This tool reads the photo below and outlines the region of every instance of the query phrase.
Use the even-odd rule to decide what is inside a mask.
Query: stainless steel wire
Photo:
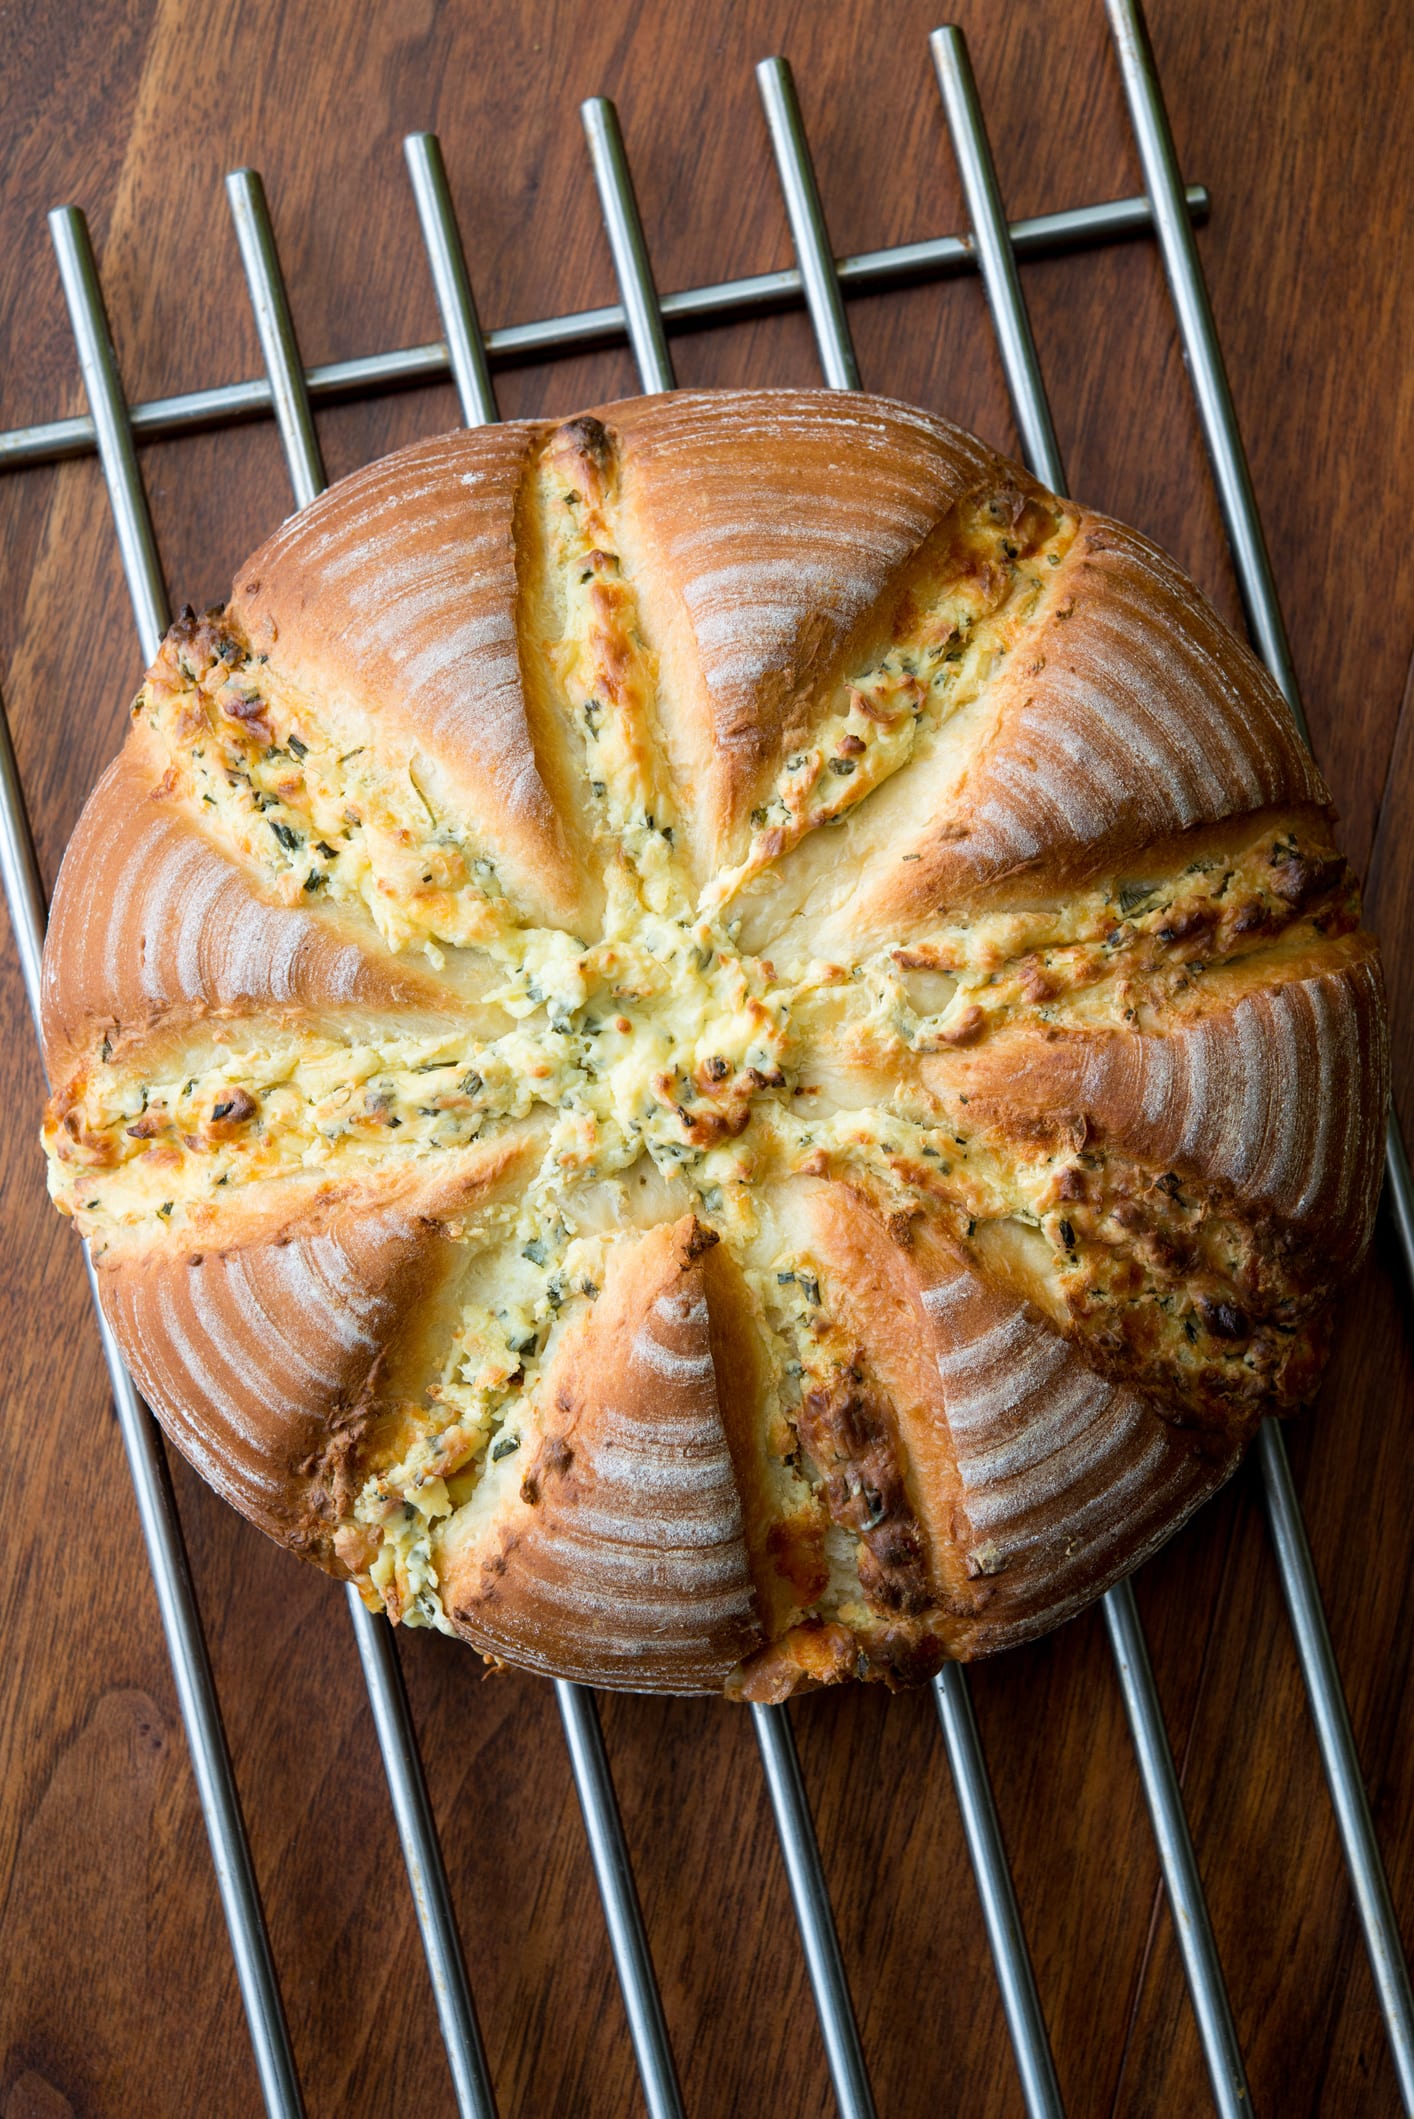
[[[589,1689],[558,1679],[555,1687],[630,2032],[650,2119],[681,2119],[681,2093],[594,1696]],[[471,283],[439,143],[434,134],[409,135],[404,145],[441,321],[451,350],[452,370],[464,423],[469,427],[496,422],[500,416],[475,307]]]
[[[1397,1111],[1392,1104],[1386,1140],[1386,1182],[1387,1194],[1405,1266],[1406,1276],[1414,1285],[1414,1175],[1412,1175],[1402,1128]]]
[[[367,1610],[352,1583],[346,1596],[412,1894],[459,2113],[470,2119],[494,2119],[496,2106],[409,1703],[391,1628]],[[297,506],[309,505],[326,483],[262,180],[254,170],[242,169],[227,175],[227,193],[272,390],[278,425]]]
[[[241,168],[227,174],[226,191],[273,401],[274,412],[297,510],[305,509],[326,487],[327,479],[306,385],[287,293],[262,180],[255,169]]]
[[[1252,2109],[1244,2064],[1133,1590],[1127,1579],[1106,1593],[1104,1610],[1181,1952],[1218,2111],[1235,2119]],[[1006,219],[966,43],[959,28],[945,26],[932,34],[931,48],[978,250],[985,290],[1001,348],[1008,385],[1029,468],[1055,492],[1066,492],[1064,470],[1015,262],[1007,237]]]
[[[1028,2112],[1038,2119],[1062,2113],[1062,2101],[993,1794],[963,1668],[953,1663],[934,1680],[934,1693]],[[785,58],[772,57],[757,66],[757,79],[803,281],[810,293],[809,308],[821,364],[831,388],[860,388],[858,362],[833,263],[833,253],[791,70]]]
[[[49,213],[49,225],[93,424],[142,655],[148,663],[155,657],[170,616],[167,591],[138,464],[130,420],[85,216],[70,206]]]
[[[1134,196],[1022,219],[1011,225],[1012,244],[1020,258],[1056,256],[1150,232],[1152,223],[1148,199]],[[444,340],[318,365],[305,371],[309,397],[316,404],[442,381],[452,370],[452,353]],[[262,376],[131,405],[130,424],[138,439],[153,439],[271,416],[274,402],[268,378]],[[686,330],[788,309],[804,299],[800,272],[794,267],[668,293],[661,297],[662,318],[669,329]],[[944,236],[845,257],[836,263],[841,283],[850,292],[867,293],[968,274],[977,268],[969,237]],[[622,303],[494,329],[484,336],[488,362],[504,365],[622,342],[628,335]],[[0,432],[0,473],[65,460],[96,450],[96,429],[92,415],[77,415]],[[1193,185],[1184,197],[1195,224],[1206,221],[1211,201],[1206,187]]]
[[[845,312],[844,299],[792,73],[786,60],[776,55],[757,64],[756,77],[786,206],[792,239],[826,385],[835,390],[859,390],[859,368]]]
[[[674,387],[674,377],[660,303],[615,105],[604,97],[592,97],[581,104],[581,114],[623,306],[629,340],[644,393],[666,392]]]
[[[754,1705],[752,1713],[838,2107],[846,2119],[873,2119],[874,2105],[789,1718],[784,1707]],[[609,100],[593,97],[580,106],[639,376],[645,392],[672,390],[675,381],[617,114]]]
[[[42,1037],[42,958],[47,916],[46,897],[3,700],[0,700],[0,880],[3,884],[24,988],[37,1038]]]
[[[875,2108],[791,1724],[785,1707],[753,1704],[751,1712],[819,2020],[837,2106],[844,2119],[873,2119]]]
[[[593,1693],[588,1688],[557,1679],[555,1687],[587,1835],[649,2119],[682,2119],[683,2105],[674,2061]]]
[[[946,1747],[1025,2102],[1030,2119],[1062,2119],[1064,2107],[1031,1964],[965,1668],[949,1662],[934,1681],[934,1699]]]
[[[1253,641],[1306,736],[1306,722],[1256,499],[1197,246],[1185,216],[1177,153],[1139,0],[1107,0],[1110,24],[1174,307]],[[1406,2109],[1414,2112],[1414,2006],[1407,1962],[1374,1827],[1341,1683],[1281,1430],[1269,1419],[1259,1433],[1258,1454],[1276,1556],[1349,1871]],[[1414,1287],[1414,1190],[1397,1115],[1392,1112],[1387,1140],[1387,1184],[1407,1278]]]
[[[265,1920],[164,1448],[154,1420],[140,1400],[102,1312],[92,1263],[85,1250],[85,1265],[172,1670],[265,2107],[274,2119],[298,2119],[304,2108]],[[61,209],[49,219],[106,477],[136,498],[118,519],[122,554],[140,627],[155,644],[166,624],[165,590],[137,469],[119,374],[86,224],[76,209]],[[0,866],[29,1005],[41,1043],[41,986],[46,900],[6,716],[0,703]]]
[[[1170,1905],[1170,1910],[1209,2073],[1215,2107],[1224,2119],[1240,2119],[1252,2109],[1244,2062],[1186,1816],[1179,1781],[1131,1582],[1124,1580],[1103,1598],[1103,1612],[1119,1676]]]
[[[435,134],[424,132],[408,135],[403,145],[425,248],[429,256],[439,317],[445,335],[452,378],[458,394],[464,423],[470,427],[499,420],[499,409],[440,144]]]

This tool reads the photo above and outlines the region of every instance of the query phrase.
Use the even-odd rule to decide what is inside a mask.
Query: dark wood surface
[[[662,287],[785,263],[789,243],[750,68],[777,49],[794,61],[838,250],[958,229],[964,216],[925,45],[937,11],[917,0],[697,0],[693,7],[376,0],[368,6],[62,0],[1,15],[0,425],[81,406],[44,211],[71,199],[89,211],[129,390],[143,397],[258,371],[221,175],[244,161],[265,172],[307,359],[328,359],[435,336],[435,310],[398,143],[419,126],[442,135],[485,320],[499,324],[611,297],[612,281],[576,110],[591,91],[618,98]],[[0,1791],[0,2115],[255,2114],[258,2093],[175,1699],[73,1235],[47,1207],[35,1137],[42,1092],[11,943],[0,943],[5,1065]],[[1152,28],[1187,175],[1215,189],[1202,244],[1317,744],[1387,947],[1399,1089],[1413,1121],[1414,753],[1408,524],[1414,513],[1414,230],[1408,206],[1414,54],[1409,14],[1371,0],[1154,0]],[[1392,2114],[1398,2103],[1252,1473],[1248,1471],[1141,1575],[1138,1590],[1259,2113]],[[179,1461],[176,1481],[311,2114],[450,2113],[446,2068],[341,1597],[215,1502]],[[1066,2098],[1075,2115],[1202,2112],[1207,2087],[1101,1621],[1094,1615],[976,1675],[975,1696]],[[551,1692],[421,1635],[402,1649],[503,2114],[621,2114],[641,2106]],[[847,1692],[792,1711],[881,2114],[1016,2114],[1020,2100],[931,1698]],[[603,1717],[690,2112],[823,2114],[830,2093],[748,1720],[723,1704],[606,1698]],[[1386,1226],[1345,1310],[1327,1389],[1289,1441],[1398,1906],[1414,1933],[1414,1753],[1410,1746],[1411,1334]],[[1155,249],[1138,244],[1026,268],[1025,281],[1074,490],[1156,534],[1235,619],[1236,599]],[[0,479],[0,666],[47,877],[118,734],[139,666],[100,477],[93,459]],[[1009,207],[1020,214],[1140,188],[1098,0],[962,5]],[[142,457],[174,600],[211,601],[288,504],[270,424],[146,447]],[[865,383],[932,406],[1015,446],[979,286],[964,281],[852,305]],[[815,380],[807,323],[794,315],[679,338],[684,383]],[[331,475],[456,419],[442,387],[320,414]],[[627,352],[504,372],[505,412],[565,411],[633,388]]]

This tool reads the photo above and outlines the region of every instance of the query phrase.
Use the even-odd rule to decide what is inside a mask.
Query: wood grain
[[[417,126],[441,133],[485,319],[502,323],[609,298],[613,285],[576,112],[588,92],[617,97],[662,287],[786,263],[789,245],[750,68],[771,50],[792,57],[838,250],[958,229],[964,216],[925,48],[935,11],[915,0],[702,0],[689,8],[374,0],[364,6],[60,0],[0,16],[0,66],[24,115],[0,134],[0,422],[16,425],[81,403],[43,212],[69,198],[89,210],[129,390],[143,397],[258,370],[220,178],[246,160],[265,172],[307,359],[329,359],[435,335],[435,311],[398,143]],[[35,1138],[42,1089],[11,946],[0,948],[8,1093],[0,1170],[7,1247],[0,1478],[9,1559],[0,1582],[0,2115],[255,2114],[259,2100],[175,1701],[75,1246],[46,1204]],[[1202,245],[1317,743],[1388,949],[1400,1098],[1414,1119],[1414,853],[1413,619],[1404,530],[1414,508],[1414,230],[1403,193],[1414,107],[1411,18],[1376,3],[1154,0],[1152,28],[1187,175],[1215,189]],[[1251,1473],[1242,1474],[1137,1585],[1260,2113],[1391,2114],[1398,2103]],[[449,2113],[452,2099],[341,1598],[221,1507],[178,1463],[176,1480],[311,2114]],[[1208,2092],[1101,1625],[1092,1616],[976,1675],[975,1695],[1069,2109],[1079,2115],[1201,2112]],[[503,2113],[616,2115],[639,2109],[632,2063],[551,1693],[433,1637],[402,1648]],[[690,2111],[823,2114],[829,2089],[748,1721],[727,1706],[615,1697],[603,1715]],[[1016,2114],[1020,2101],[931,1700],[852,1694],[806,1701],[793,1714],[882,2113]],[[1414,1929],[1414,1756],[1408,1742],[1414,1373],[1388,1229],[1345,1310],[1328,1388],[1290,1443],[1398,1906]],[[1157,535],[1235,618],[1238,608],[1155,250],[1139,244],[1026,268],[1025,282],[1074,490]],[[0,666],[47,876],[116,742],[139,665],[97,466],[92,459],[0,480]],[[1009,207],[1019,214],[1139,188],[1099,0],[1008,8],[962,4]],[[276,435],[268,424],[145,447],[142,460],[174,596],[204,603],[288,507]],[[852,305],[864,379],[1015,445],[980,288],[964,281]],[[802,315],[678,338],[684,383],[804,383],[816,374]],[[331,475],[455,420],[448,387],[320,413]],[[633,387],[626,350],[503,372],[505,412],[564,411]]]

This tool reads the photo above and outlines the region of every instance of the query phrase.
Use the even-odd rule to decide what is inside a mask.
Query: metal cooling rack
[[[452,377],[468,425],[497,418],[492,365],[629,340],[645,392],[674,387],[667,332],[805,304],[828,387],[861,386],[843,295],[981,271],[1027,462],[1046,485],[1063,492],[1064,478],[1016,262],[1153,231],[1162,253],[1252,638],[1306,735],[1295,674],[1193,233],[1209,202],[1201,186],[1184,189],[1139,0],[1105,0],[1148,194],[1007,224],[965,42],[956,28],[934,32],[931,50],[973,231],[837,260],[830,244],[792,78],[784,59],[765,60],[756,72],[798,262],[794,268],[658,296],[615,110],[599,97],[582,106],[586,135],[621,294],[618,304],[481,333],[437,139],[415,134],[405,146],[445,339],[307,370],[301,361],[260,177],[235,171],[226,184],[266,367],[265,376],[129,407],[124,394],[86,224],[76,208],[49,217],[90,413],[0,434],[0,471],[99,453],[144,660],[153,658],[170,616],[135,441],[274,414],[299,508],[325,485],[312,404]],[[293,2119],[304,2105],[163,1446],[98,1308],[91,1264],[90,1283],[267,2112]],[[1281,1431],[1269,1418],[1257,1442],[1272,1541],[1405,2109],[1414,2114],[1414,2000]],[[494,2119],[496,2106],[392,1629],[368,1613],[351,1588],[347,1598],[460,2113]],[[1104,1598],[1104,1611],[1216,2106],[1225,2117],[1251,2111],[1250,2095],[1137,1608],[1127,1581]],[[935,1697],[1028,2113],[1055,2116],[1063,2107],[963,1666],[949,1664],[934,1682]],[[675,2119],[683,2105],[592,1692],[561,1681],[556,1691],[647,2109],[653,2119]],[[850,2119],[870,2119],[873,2102],[786,1708],[751,1709],[839,2110]],[[26,990],[37,1025],[46,900],[6,721],[0,707],[0,861]],[[1405,1267],[1414,1286],[1414,1190],[1396,1120],[1390,1119],[1386,1182]]]

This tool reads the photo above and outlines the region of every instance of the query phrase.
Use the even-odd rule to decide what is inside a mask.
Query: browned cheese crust
[[[862,394],[685,392],[421,443],[347,479],[285,525],[240,571],[227,606],[177,621],[134,702],[131,735],[82,815],[58,883],[44,966],[50,1189],[90,1243],[106,1315],[166,1431],[236,1508],[402,1621],[461,1635],[489,1658],[602,1685],[772,1699],[858,1676],[902,1685],[1054,1627],[1135,1566],[1230,1474],[1260,1418],[1307,1402],[1320,1378],[1334,1297],[1367,1246],[1379,1184],[1388,1074],[1381,974],[1320,780],[1271,681],[1173,565],[1141,536],[1063,500],[940,419]]]

